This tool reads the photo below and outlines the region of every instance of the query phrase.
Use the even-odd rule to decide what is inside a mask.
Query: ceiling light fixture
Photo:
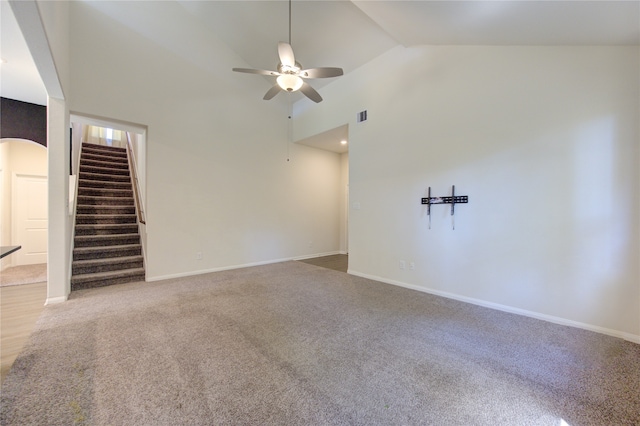
[[[299,90],[308,98],[317,103],[322,101],[320,94],[303,79],[327,78],[336,77],[343,75],[343,69],[334,67],[323,67],[306,69],[302,69],[301,65],[295,59],[291,43],[291,0],[289,0],[289,43],[281,42],[278,43],[278,54],[280,61],[277,67],[278,71],[274,71],[258,69],[238,68],[234,68],[232,71],[270,76],[276,76],[276,84],[271,87],[266,93],[263,98],[265,101],[271,99],[281,91],[294,92]]]
[[[295,92],[301,88],[303,84],[303,80],[296,75],[292,74],[283,74],[278,76],[276,80],[278,85],[284,90],[291,92]]]

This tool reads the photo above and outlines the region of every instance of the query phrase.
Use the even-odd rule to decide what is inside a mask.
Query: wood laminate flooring
[[[28,284],[4,287],[0,287],[0,383],[3,382],[11,367],[29,337],[38,318],[43,309],[46,298],[47,288],[47,282]]]

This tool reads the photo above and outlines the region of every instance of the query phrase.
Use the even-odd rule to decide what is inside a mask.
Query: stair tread
[[[114,169],[107,167],[103,167],[88,165],[84,165],[80,164],[80,173],[89,173],[105,175],[109,176],[112,175],[120,175],[124,176],[129,174],[129,169]]]
[[[134,204],[134,198],[129,196],[130,197],[105,197],[93,196],[79,195],[78,198],[78,204],[76,205],[83,206],[128,206]]]
[[[79,186],[82,187],[82,184],[91,184],[102,185],[106,183],[114,184],[118,184],[122,186],[126,186],[128,183],[130,186],[130,181],[126,182],[117,182],[111,181],[105,182],[101,180],[90,179],[82,178],[82,177],[78,179]],[[89,188],[93,188],[94,187],[88,186],[85,187]],[[92,175],[97,175],[95,174],[94,174],[86,173]],[[104,188],[107,189],[111,189],[109,188]]]
[[[86,168],[91,167],[110,168],[118,170],[128,170],[128,163],[123,162],[121,163],[101,161],[95,160],[90,160],[84,159],[80,161],[80,166]]]
[[[109,278],[117,276],[124,276],[138,274],[144,274],[144,268],[131,268],[129,269],[125,269],[113,271],[102,272],[83,274],[76,275],[72,277],[72,281],[76,280],[80,280],[84,278]]]
[[[96,157],[113,158],[118,159],[127,158],[126,153],[114,152],[109,151],[109,152],[97,150],[86,149],[82,151],[82,156],[85,157],[89,156]]]
[[[80,158],[81,163],[86,162],[98,163],[103,164],[115,164],[120,167],[126,165],[128,168],[128,159],[127,157],[99,155],[94,154],[90,153],[86,153]]]
[[[102,190],[95,188],[90,190],[89,188],[80,188],[78,192],[78,197],[100,197],[123,198],[133,198],[132,190],[114,189],[102,189]]]
[[[105,145],[101,145],[93,143],[88,142],[84,142],[82,146],[83,146],[83,149],[92,149],[105,151],[120,152],[126,152],[126,149],[122,147],[118,147]]]
[[[110,209],[112,210],[125,209],[129,210],[135,207],[134,205],[124,206],[111,205],[107,204],[103,205],[89,204],[79,204],[77,205],[78,209],[86,208],[99,209]],[[80,213],[83,214],[87,214],[85,213]],[[125,214],[127,213],[122,213]]]
[[[95,181],[97,180],[100,184],[109,183],[130,183],[130,175],[108,174],[103,174],[84,171],[80,170],[80,180],[84,180],[87,175],[93,179],[89,180]]]
[[[85,239],[115,239],[123,237],[139,236],[139,234],[136,229],[136,232],[119,234],[97,235],[83,235],[77,236],[74,238]]]
[[[103,215],[99,215],[99,217],[104,218],[132,218],[136,216],[135,214],[113,214],[107,215],[109,214],[105,214]],[[84,219],[93,218],[97,216],[93,214],[84,214],[81,213],[76,215],[76,217],[79,217]]]
[[[88,190],[101,190],[124,191],[132,191],[132,185],[130,181],[116,181],[104,182],[92,180],[79,180],[79,184],[78,187],[79,191]]]
[[[80,186],[80,191],[102,192],[110,193],[115,192],[133,192],[133,189],[124,189],[112,188],[108,188],[85,186]]]
[[[136,223],[128,223],[122,224],[118,223],[114,224],[109,223],[105,224],[93,224],[79,223],[81,224],[76,224],[76,228],[89,229],[110,229],[122,227],[128,228],[129,227],[135,227],[137,230],[138,224]],[[90,216],[92,215],[87,215]]]
[[[93,195],[78,195],[78,198],[87,198],[91,199],[95,198],[100,199],[133,199],[133,197],[131,196],[113,196]]]
[[[73,261],[73,265],[78,266],[82,266],[98,264],[117,263],[123,263],[127,262],[143,260],[143,255],[136,255],[134,256],[112,257],[95,259],[75,260]]]
[[[118,251],[130,249],[136,249],[141,248],[141,244],[137,243],[137,244],[116,245],[108,246],[83,247],[74,247],[74,252],[90,252],[95,251],[99,252],[114,251]]]
[[[85,165],[80,164],[80,172],[85,172],[92,173],[110,176],[112,175],[125,176],[129,175],[129,169],[115,169],[107,167],[104,167]]]

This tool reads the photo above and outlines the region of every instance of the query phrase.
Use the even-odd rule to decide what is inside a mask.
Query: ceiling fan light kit
[[[232,71],[271,76],[276,76],[276,84],[271,88],[267,92],[263,98],[265,101],[271,99],[281,91],[294,92],[299,90],[306,96],[313,101],[317,103],[321,102],[322,98],[316,90],[302,79],[326,78],[335,77],[343,75],[343,69],[334,67],[324,67],[307,69],[303,70],[301,65],[295,61],[295,57],[291,45],[291,0],[289,2],[289,43],[283,42],[278,42],[278,53],[280,61],[277,67],[277,71],[242,68],[233,68]]]
[[[284,90],[291,92],[295,92],[301,88],[303,84],[303,80],[296,75],[292,74],[283,74],[278,76],[276,80],[278,85]]]

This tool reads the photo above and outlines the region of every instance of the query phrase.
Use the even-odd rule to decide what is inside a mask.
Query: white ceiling
[[[47,105],[47,96],[44,85],[37,70],[24,38],[9,5],[6,0],[1,0],[0,5],[0,57],[2,61],[0,65],[0,96],[11,99],[42,105]]]
[[[436,45],[640,45],[640,0],[610,1],[549,0],[519,1],[398,0],[376,1],[343,0],[329,1],[294,0],[292,6],[292,44],[297,60],[306,68],[325,66],[342,67],[347,74],[395,46]],[[275,69],[277,62],[277,41],[288,41],[288,4],[287,0],[235,1],[197,1],[177,0],[185,11],[181,18],[201,23],[233,50],[252,68]],[[7,61],[0,68],[0,96],[46,105],[46,94],[6,0],[1,0],[2,24],[0,40],[0,56]],[[116,15],[125,2],[112,1],[100,8]],[[334,79],[313,80],[312,85],[319,90]],[[138,6],[152,11],[155,2],[139,2]],[[238,78],[261,78],[240,74]]]
[[[335,128],[307,138],[295,142],[297,143],[320,149],[326,150],[340,154],[348,152],[348,125],[346,124]],[[346,144],[342,144],[341,141],[346,141]]]

